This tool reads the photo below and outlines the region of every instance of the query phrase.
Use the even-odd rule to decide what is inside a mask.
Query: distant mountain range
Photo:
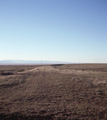
[[[70,64],[70,62],[54,61],[50,61],[42,60],[0,60],[0,65],[25,65],[29,64],[27,65],[32,64]]]

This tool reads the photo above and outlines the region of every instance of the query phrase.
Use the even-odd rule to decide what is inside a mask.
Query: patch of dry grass
[[[50,71],[50,72],[45,70],[41,71],[41,70],[37,68],[38,70],[27,72],[23,72],[16,74],[12,75],[0,76],[0,119],[3,120],[24,120],[22,119],[31,120],[84,120],[106,120],[107,118],[107,75],[105,71],[101,71],[102,67],[102,65],[69,65],[61,65],[59,66],[51,66],[56,68],[57,69],[62,70],[71,69],[76,71],[77,70],[82,70],[84,67],[84,71],[90,70],[88,71],[94,71],[88,74],[81,73],[83,74],[67,74],[56,71]],[[107,70],[107,66],[105,64],[104,69]],[[101,70],[97,70],[95,71],[94,67]],[[34,68],[33,66],[32,69]]]

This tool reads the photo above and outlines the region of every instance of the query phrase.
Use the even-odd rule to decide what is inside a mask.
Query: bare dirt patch
[[[62,69],[62,70],[52,66],[39,66],[41,67],[37,67],[33,69],[20,72],[20,73],[24,73],[35,72],[39,71],[46,72],[55,72],[69,74],[84,74],[95,73],[99,73],[95,71],[86,71],[82,70],[68,69],[64,68],[66,69]]]

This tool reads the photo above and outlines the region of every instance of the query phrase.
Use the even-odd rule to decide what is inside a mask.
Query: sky
[[[0,0],[0,60],[45,60],[58,61],[82,63],[107,63],[107,0]]]

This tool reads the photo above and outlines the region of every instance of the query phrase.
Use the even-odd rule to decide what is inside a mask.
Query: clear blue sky
[[[107,63],[107,0],[0,0],[0,60],[14,59],[29,60],[48,60],[57,61],[78,62],[85,62],[92,63],[98,62],[103,63]]]

